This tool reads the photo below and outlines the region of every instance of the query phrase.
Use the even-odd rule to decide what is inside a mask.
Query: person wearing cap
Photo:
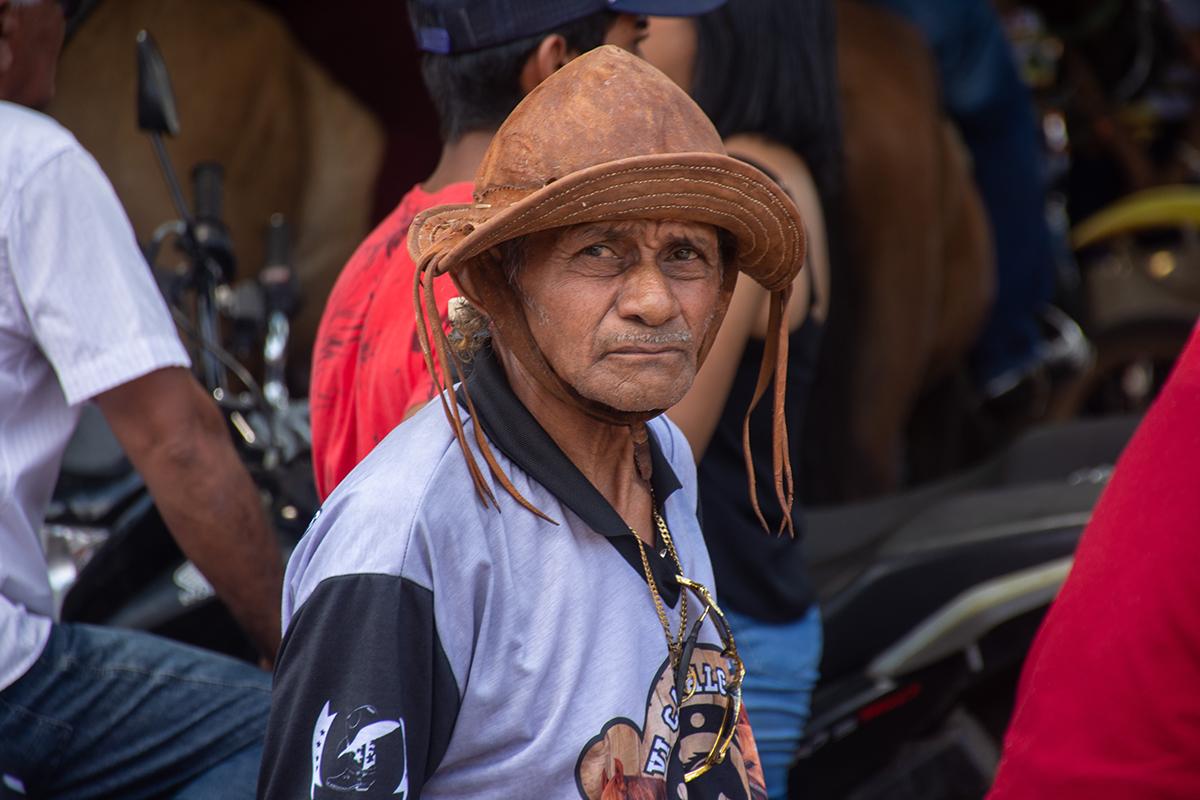
[[[665,75],[621,49],[603,46],[572,61],[532,91],[498,130],[476,174],[473,202],[433,207],[414,218],[407,243],[417,275],[410,292],[420,349],[440,395],[390,434],[335,488],[288,562],[284,598],[285,637],[277,667],[260,790],[262,797],[402,797],[765,798],[766,792],[740,689],[745,672],[731,631],[711,590],[713,575],[698,522],[696,470],[686,439],[662,413],[686,394],[718,331],[740,272],[770,291],[773,311],[760,372],[774,416],[772,493],[788,522],[792,496],[783,400],[787,363],[786,302],[806,250],[803,220],[787,194],[757,168],[726,155],[719,135],[697,105]],[[446,275],[463,298],[448,337],[433,288]]]
[[[310,392],[315,482],[322,499],[399,422],[433,397],[434,385],[421,357],[409,295],[414,266],[403,244],[412,219],[429,206],[471,201],[472,178],[494,132],[526,93],[572,58],[606,42],[636,53],[645,28],[641,14],[692,15],[720,6],[725,0],[524,0],[520,3],[499,3],[492,0],[409,0],[410,17],[422,57],[422,76],[437,111],[444,145],[439,163],[426,181],[414,187],[360,246],[341,272],[325,308],[315,341]],[[445,317],[448,299],[456,293],[448,278],[433,283],[439,312]]]

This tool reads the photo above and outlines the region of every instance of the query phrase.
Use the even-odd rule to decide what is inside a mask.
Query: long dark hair
[[[830,265],[831,301],[801,430],[790,431],[792,436],[802,436],[798,486],[806,504],[837,498],[838,488],[826,477],[852,440],[845,405],[851,378],[844,355],[857,331],[855,297],[859,295],[843,231],[843,159],[834,0],[731,0],[723,8],[697,18],[698,42],[692,94],[725,138],[740,133],[760,134],[790,148],[805,161],[814,179],[824,214]]]
[[[710,117],[724,138],[740,133],[759,133],[791,148],[808,164],[825,207],[834,206],[842,184],[841,122],[839,113],[834,0],[733,0],[721,8],[697,18],[698,45],[693,90],[694,99]]]

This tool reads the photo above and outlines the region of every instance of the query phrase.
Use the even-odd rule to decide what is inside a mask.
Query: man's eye
[[[594,244],[583,248],[580,252],[580,255],[591,257],[603,257],[615,255],[611,248],[602,244]]]
[[[700,256],[698,252],[693,248],[689,247],[682,247],[674,250],[672,254],[672,259],[679,261],[686,261],[698,259]]]

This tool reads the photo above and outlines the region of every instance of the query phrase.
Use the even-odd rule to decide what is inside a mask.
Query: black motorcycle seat
[[[1127,415],[1075,420],[1034,429],[1019,439],[1000,456],[998,466],[1000,484],[1011,485],[1067,479],[1078,473],[1097,467],[1112,467],[1141,420],[1141,415]]]
[[[934,485],[870,503],[813,512],[808,531],[810,546],[812,574],[825,616],[826,646],[821,672],[829,678],[857,669],[948,602],[985,581],[1070,555],[1116,460],[1137,423],[1135,417],[1071,423],[1034,432],[982,466]]]
[[[877,552],[880,558],[916,554],[934,547],[943,548],[1001,538],[1016,532],[1030,532],[1037,524],[1044,527],[1066,524],[1085,525],[1105,484],[1104,480],[1091,480],[1067,485],[1059,481],[969,492],[949,498],[917,515],[885,539]]]
[[[965,505],[970,492],[1053,481],[1063,486],[1074,480],[1087,482],[1102,478],[1113,464],[1141,418],[1131,415],[1090,420],[1081,420],[1040,428],[1026,434],[1005,450],[980,465],[941,481],[876,499],[846,505],[812,509],[806,512],[806,551],[810,567],[816,572],[829,572],[827,568],[846,561],[865,565],[886,540],[946,499],[962,495]],[[818,594],[827,595],[832,587],[818,579]],[[1005,515],[1002,501],[996,508],[999,516]],[[956,514],[963,513],[961,504],[954,509]],[[1009,508],[1009,515],[1020,510]]]
[[[944,505],[945,516],[916,519],[876,552],[869,565],[840,580],[836,590],[821,597],[826,636],[821,672],[830,679],[860,669],[935,613],[968,592],[992,580],[1047,564],[1071,556],[1103,484],[1087,484],[1065,487],[1055,484],[1001,489]],[[955,518],[955,511],[969,510],[971,519]]]

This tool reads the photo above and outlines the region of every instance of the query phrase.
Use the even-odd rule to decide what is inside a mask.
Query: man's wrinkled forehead
[[[662,244],[678,242],[687,242],[697,246],[708,245],[715,247],[718,241],[718,229],[714,226],[703,223],[678,220],[612,220],[584,223],[554,230],[559,240],[593,239],[646,239],[652,244]]]

